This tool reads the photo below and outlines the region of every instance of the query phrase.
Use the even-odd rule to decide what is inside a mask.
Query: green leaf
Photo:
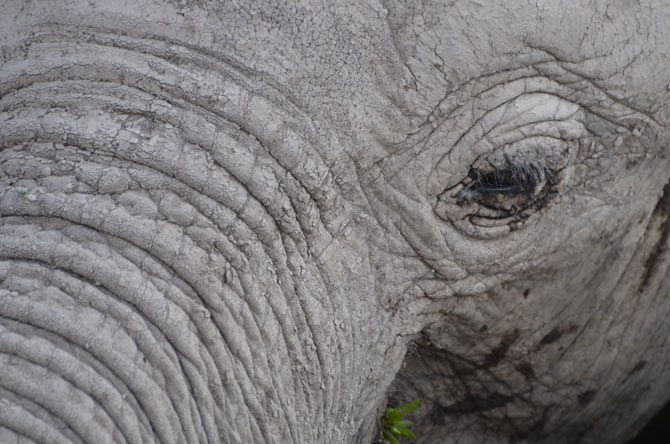
[[[402,425],[398,424],[393,428],[396,433],[404,436],[411,439],[415,439],[415,436],[409,429]]]
[[[391,425],[395,424],[402,419],[403,416],[404,415],[395,409],[391,408],[387,408],[386,413],[384,416],[383,420],[384,424],[388,424]]]
[[[422,399],[416,399],[418,400],[410,401],[400,406],[395,408],[394,410],[400,413],[401,417],[412,412],[418,408],[422,403]]]
[[[408,402],[396,408],[388,407],[382,419],[382,430],[385,441],[391,444],[400,444],[399,441],[401,435],[410,439],[415,439],[415,435],[408,427],[413,424],[412,421],[407,420],[403,420],[403,417],[417,409],[422,404],[422,400],[418,399],[413,401]]]
[[[385,440],[389,442],[394,444],[398,444],[399,442],[397,437],[390,432],[392,431],[384,429],[386,430],[383,430],[383,433]]]

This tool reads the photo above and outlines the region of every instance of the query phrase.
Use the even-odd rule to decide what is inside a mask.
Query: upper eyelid
[[[505,118],[502,122],[502,128],[497,126],[501,123],[502,114],[512,112],[495,106],[488,110],[480,109],[481,114],[457,117],[452,123],[457,129],[462,125],[468,125],[457,135],[451,134],[446,130],[449,125],[444,122],[437,124],[441,127],[432,135],[430,145],[435,144],[437,150],[442,151],[442,156],[434,161],[427,183],[427,194],[437,196],[444,189],[454,185],[465,172],[464,167],[473,163],[477,157],[489,154],[504,145],[532,137],[559,137],[564,141],[587,136],[582,121],[583,112],[579,105],[550,93],[539,92],[535,93],[522,92],[513,98],[506,94],[506,99],[497,103],[517,100],[521,102],[520,109],[524,110],[517,121],[512,126],[511,119]]]
[[[542,61],[540,66],[527,66],[516,73],[508,71],[475,80],[448,94],[433,112],[426,128],[427,139],[422,149],[431,153],[425,191],[430,196],[438,196],[444,189],[455,185],[467,172],[468,165],[472,165],[476,158],[490,154],[504,145],[527,139],[531,136],[550,137],[570,143],[588,146],[602,138],[604,143],[611,137],[618,138],[624,132],[640,132],[648,128],[656,131],[659,127],[653,118],[617,100],[606,92],[590,79],[584,77],[552,61]],[[512,104],[516,101],[520,101],[517,107]],[[476,82],[487,82],[480,86]]]

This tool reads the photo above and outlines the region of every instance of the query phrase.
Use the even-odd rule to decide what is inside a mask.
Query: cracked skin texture
[[[425,404],[415,415],[417,443],[620,443],[631,437],[670,395],[668,364],[669,256],[670,7],[663,2],[525,2],[409,1],[294,3],[187,1],[80,2],[0,0],[0,57],[0,442],[73,442],[370,443],[376,440],[383,406],[421,397]],[[495,205],[514,206],[528,195],[455,198],[471,168],[500,171],[508,161],[556,172],[556,183],[546,201],[506,218]]]

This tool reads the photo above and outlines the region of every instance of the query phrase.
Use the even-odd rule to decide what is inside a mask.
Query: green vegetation
[[[403,436],[413,440],[416,437],[408,427],[414,423],[408,420],[403,420],[404,416],[414,411],[422,404],[422,399],[412,401],[408,402],[396,408],[388,407],[382,419],[382,432],[385,444],[399,444],[399,439]]]

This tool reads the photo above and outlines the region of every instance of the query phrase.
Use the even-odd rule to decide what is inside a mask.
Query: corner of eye
[[[459,183],[457,181],[451,181],[451,183],[444,178],[453,177],[453,172],[448,172],[443,170],[436,167],[429,175],[426,181],[426,190],[427,196],[431,196],[436,197],[443,193],[447,189],[452,188]]]
[[[443,187],[441,190],[439,181],[435,178],[433,173],[431,173],[426,180],[426,196],[437,196],[443,191]]]

